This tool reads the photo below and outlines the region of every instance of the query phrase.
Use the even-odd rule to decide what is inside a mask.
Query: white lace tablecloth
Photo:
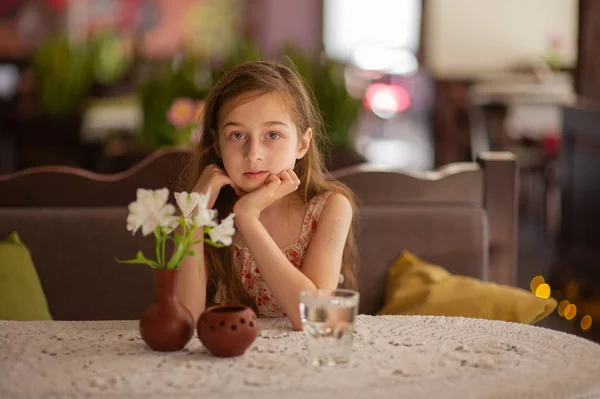
[[[22,322],[0,321],[0,398],[210,398],[333,398],[494,398],[508,397],[531,398],[585,398],[600,397],[600,346],[582,338],[541,328],[510,323],[458,318],[391,316],[358,316],[352,359],[350,363],[334,367],[315,367],[306,362],[302,332],[293,332],[287,319],[261,320],[262,332],[249,350],[242,357],[225,359],[212,357],[195,337],[182,352],[160,353],[149,350],[140,339],[136,321],[45,322]]]

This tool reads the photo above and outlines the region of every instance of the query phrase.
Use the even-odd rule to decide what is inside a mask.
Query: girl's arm
[[[323,209],[303,262],[302,271],[293,266],[280,249],[259,220],[257,215],[246,213],[236,214],[236,224],[243,238],[259,268],[264,280],[278,303],[289,318],[295,330],[302,330],[299,308],[299,295],[302,290],[327,289],[335,289],[338,284],[343,252],[352,218],[352,208],[347,198],[340,194],[335,193],[329,197]]]
[[[191,246],[189,250],[194,250],[199,254],[198,258],[194,256],[189,256],[185,257],[181,264],[176,286],[176,295],[179,300],[191,313],[196,324],[200,315],[205,308],[206,302],[206,293],[207,279],[203,240],[204,236],[203,230],[203,226],[197,226],[193,239],[200,242]],[[223,170],[213,164],[205,168],[195,185],[192,191],[203,194],[210,191],[211,195],[207,207],[212,208],[223,186],[229,185],[238,193],[237,188]],[[199,211],[196,208],[194,212]]]
[[[206,298],[207,277],[205,263],[205,258],[203,249],[204,245],[203,241],[204,235],[202,225],[195,230],[193,240],[201,242],[191,245],[190,249],[197,251],[199,257],[191,256],[186,256],[181,264],[176,284],[176,296],[181,303],[189,310],[194,319],[194,326],[197,322],[200,315],[205,308]]]

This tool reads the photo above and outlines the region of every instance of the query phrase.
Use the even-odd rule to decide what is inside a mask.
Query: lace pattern
[[[180,352],[153,352],[141,341],[137,321],[45,322],[0,321],[0,398],[21,399],[101,399],[228,398],[245,399],[408,398],[521,398],[566,398],[588,399],[600,397],[600,346],[586,339],[534,326],[486,320],[421,316],[370,316],[358,315],[350,363],[332,367],[315,367],[306,362],[305,333],[292,331],[290,321],[284,318],[260,319],[261,334],[243,356],[225,359],[213,357],[196,337]]]

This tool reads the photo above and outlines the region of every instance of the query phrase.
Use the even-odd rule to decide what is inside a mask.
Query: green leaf
[[[158,264],[154,261],[147,258],[143,255],[142,251],[138,251],[135,259],[126,260],[122,261],[116,258],[117,262],[125,264],[143,264],[149,266],[154,269],[159,269]]]
[[[214,247],[218,248],[222,248],[226,246],[226,245],[221,244],[213,241],[209,239],[205,238],[203,241],[208,244]]]

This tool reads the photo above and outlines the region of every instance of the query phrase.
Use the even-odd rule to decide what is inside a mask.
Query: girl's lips
[[[268,173],[265,171],[252,171],[254,172],[250,172],[244,173],[245,176],[252,179],[259,179],[265,176]]]

